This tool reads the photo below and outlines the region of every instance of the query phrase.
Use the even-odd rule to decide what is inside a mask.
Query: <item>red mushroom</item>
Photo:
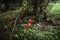
[[[28,24],[24,24],[24,27],[27,28],[28,26]]]
[[[27,21],[30,23],[32,23],[32,20],[30,19]]]

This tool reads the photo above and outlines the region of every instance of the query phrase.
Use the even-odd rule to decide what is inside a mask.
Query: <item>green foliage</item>
[[[47,11],[47,20],[56,21],[57,21],[58,17],[60,20],[60,3],[56,2],[58,3],[48,3],[50,4],[46,7]]]
[[[53,1],[48,4],[48,6],[46,7],[46,10],[44,9],[45,3],[42,3],[43,2],[46,1],[47,2],[48,0],[44,0],[44,1],[40,0],[37,1],[37,0],[34,0],[32,1],[32,0],[23,0],[22,2],[20,1],[21,2],[21,5],[14,7],[15,4],[12,4],[13,7],[12,8],[11,10],[9,10],[7,12],[4,12],[3,10],[5,10],[6,7],[5,6],[4,4],[0,4],[0,10],[3,11],[4,13],[2,13],[0,12],[0,24],[2,27],[6,27],[6,29],[10,30],[9,32],[11,32],[12,33],[12,38],[11,39],[13,38],[13,40],[15,39],[15,40],[59,40],[57,39],[57,36],[56,36],[57,32],[59,32],[60,33],[59,31],[60,31],[59,29],[58,31],[54,28],[54,26],[52,26],[49,24],[49,21],[47,25],[47,21],[46,24],[43,25],[44,22],[43,23],[41,23],[42,25],[39,24],[41,20],[42,21],[42,20],[45,21],[45,20],[42,19],[44,18],[44,11],[46,11],[46,16],[48,21],[49,20],[55,23],[57,25],[56,22],[58,21],[60,25],[60,3],[58,3],[59,1],[58,0],[52,0]],[[33,22],[32,25],[29,26],[28,28],[24,28],[24,26],[23,25],[24,23],[29,23],[27,22],[27,19],[31,18],[32,19],[33,18]],[[26,15],[31,14],[32,15],[33,14],[33,16],[29,16],[30,17],[26,16]],[[37,26],[37,23],[39,24],[39,26]],[[14,30],[12,30],[12,28],[14,28]],[[47,27],[48,24],[50,25]],[[36,14],[37,14],[37,17],[36,17]],[[40,16],[38,16],[38,13]],[[31,1],[31,4],[30,4]],[[24,18],[23,15],[24,15]],[[59,20],[56,20],[59,19]],[[56,3],[56,2],[58,2]],[[43,11],[43,10],[45,10]],[[39,11],[41,11],[39,12]],[[25,14],[26,13],[26,15]],[[17,14],[19,14],[17,15]],[[18,16],[19,15],[19,17]],[[37,20],[37,22],[36,21]],[[39,20],[39,22],[38,21]],[[45,28],[47,28],[45,29]],[[58,35],[60,37],[59,35]],[[41,2],[41,3],[40,2]],[[18,3],[17,3],[18,4]],[[9,4],[10,5],[10,4]],[[47,11],[46,10],[47,10]],[[40,14],[41,14],[41,15]],[[56,26],[57,27],[57,26]],[[14,27],[15,27],[15,28]],[[11,28],[11,29],[10,28]],[[58,28],[57,28],[58,29]],[[12,32],[11,31],[12,31]]]
[[[60,3],[56,2],[58,3],[49,3],[49,6],[48,4],[47,9],[48,13],[53,14],[51,15],[56,15],[60,16]]]
[[[34,9],[33,10],[33,6],[29,6],[27,11],[32,13]]]
[[[52,29],[50,27],[44,31],[41,30],[41,27],[38,26],[30,26],[29,28],[26,28],[26,29],[23,28],[23,29],[18,29],[17,27],[13,33],[13,37],[17,38],[17,40],[57,40],[57,38],[54,32],[53,32],[53,30],[55,31],[54,28]],[[18,29],[17,31],[16,29]],[[50,31],[49,29],[51,29]],[[52,30],[52,31],[51,31]]]
[[[60,15],[60,4],[59,3],[55,3],[57,4],[53,4],[55,5],[51,8],[50,13],[52,13],[56,15]]]

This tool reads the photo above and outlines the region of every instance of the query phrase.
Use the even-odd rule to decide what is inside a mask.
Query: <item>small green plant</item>
[[[18,40],[57,40],[56,35],[53,33],[53,29],[50,28],[52,27],[49,27],[43,31],[44,30],[41,30],[42,27],[35,25],[37,26],[32,25],[32,21],[33,20],[29,19],[27,24],[23,24],[23,26],[20,26],[24,28],[15,28],[15,30],[13,32],[13,37],[17,38],[15,39]],[[51,29],[52,31],[50,31]]]

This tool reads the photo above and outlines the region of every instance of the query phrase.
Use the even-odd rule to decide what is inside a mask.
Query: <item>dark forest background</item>
[[[0,0],[0,40],[60,40],[60,0]],[[32,20],[32,24],[31,22],[29,26],[26,30],[23,25],[25,24],[29,24],[29,22],[27,22],[30,18]]]

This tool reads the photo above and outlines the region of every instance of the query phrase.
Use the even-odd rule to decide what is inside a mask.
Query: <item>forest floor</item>
[[[16,21],[14,20],[17,17],[17,14],[20,14],[21,13],[21,9],[23,9],[23,8],[21,8],[17,10],[14,10],[14,11],[8,11],[4,13],[0,13],[0,25],[2,28],[0,28],[0,31],[1,31],[1,40],[3,38],[7,40],[10,39],[8,38],[8,39],[5,37],[10,36],[6,34],[9,34],[10,29],[8,32],[8,29],[5,29],[10,26],[10,24],[13,25],[13,23],[12,22]],[[47,28],[48,26],[58,26],[58,29],[57,30],[60,31],[59,29],[59,26],[60,26],[60,19],[59,19],[60,17],[56,18],[56,15],[55,18],[52,18],[52,19],[55,19],[55,18],[58,20],[53,20],[53,21],[46,21],[44,20],[38,23],[34,24],[34,25],[42,26]],[[4,37],[2,37],[2,36],[4,36]],[[3,35],[2,35],[3,32]],[[6,27],[4,28],[4,27]],[[21,16],[21,15],[20,15]],[[11,23],[12,23],[12,24]],[[3,27],[2,26],[3,26]],[[59,33],[60,33],[60,32]]]

